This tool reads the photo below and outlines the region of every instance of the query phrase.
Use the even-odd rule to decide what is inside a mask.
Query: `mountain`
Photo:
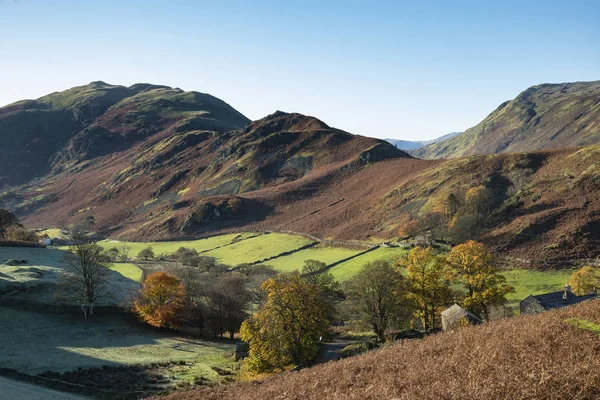
[[[168,87],[146,84],[138,84],[128,87],[110,85],[103,82],[93,82],[87,85],[48,95],[35,100],[24,100],[0,108],[0,186],[22,184],[47,173],[53,168],[62,168],[67,164],[100,156],[131,147],[134,143],[144,140],[166,129],[177,131],[203,130],[226,131],[243,127],[250,121],[224,102],[209,95],[196,92],[186,92]]]
[[[598,321],[600,317],[600,300],[590,300],[577,305],[540,314],[523,316],[462,328],[453,332],[430,335],[421,340],[403,340],[365,354],[296,371],[285,372],[260,380],[201,388],[159,396],[155,400],[232,400],[241,399],[318,400],[327,398],[372,400],[411,399],[435,400],[440,399],[456,400],[467,399],[481,400],[492,399],[504,400],[515,399],[600,399],[600,359],[598,355]]]
[[[599,256],[600,235],[600,145],[526,153],[468,157],[451,160],[418,160],[383,140],[355,135],[331,127],[314,117],[279,111],[252,123],[221,100],[205,94],[146,84],[127,88],[99,83],[93,84],[52,95],[53,101],[43,100],[16,103],[2,109],[2,118],[14,121],[0,130],[0,141],[7,142],[7,138],[24,137],[28,140],[12,142],[21,157],[14,162],[29,167],[28,174],[18,174],[2,163],[0,173],[9,182],[0,193],[0,208],[11,208],[28,227],[64,227],[93,215],[98,232],[111,237],[141,240],[199,236],[233,230],[277,230],[310,233],[320,237],[374,241],[393,239],[410,220],[431,211],[436,199],[453,191],[464,194],[473,187],[485,186],[493,193],[488,226],[481,239],[503,255],[526,259],[562,261]],[[37,146],[44,133],[64,138],[60,144]],[[60,112],[66,122],[62,131],[54,115]],[[51,111],[47,114],[40,104],[47,104]],[[34,170],[35,162],[43,167],[43,171]],[[34,123],[27,118],[31,109]],[[34,125],[45,129],[30,129]]]
[[[463,132],[454,132],[442,136],[432,140],[424,141],[409,141],[389,138],[384,140],[392,144],[397,148],[402,150],[407,151],[415,150],[432,143],[437,143],[449,139],[462,133]]]
[[[529,151],[587,145],[600,142],[600,81],[555,84],[545,84],[531,87],[520,94],[514,100],[505,102],[478,124],[460,135],[443,142],[431,144],[413,152],[416,157],[429,159],[434,158],[453,158],[475,154],[488,154]]]

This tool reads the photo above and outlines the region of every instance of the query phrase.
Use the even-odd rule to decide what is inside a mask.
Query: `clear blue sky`
[[[278,1],[24,0],[0,0],[0,105],[99,80],[126,85],[145,81],[209,93],[221,98],[253,120],[279,110],[315,115],[330,125],[352,132],[377,137],[393,137],[411,140],[427,139],[473,126],[504,101],[534,84],[600,79],[600,0],[488,1]]]

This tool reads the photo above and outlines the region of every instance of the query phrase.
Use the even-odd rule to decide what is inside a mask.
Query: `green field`
[[[277,233],[263,234],[256,237],[249,237],[254,234],[227,234],[199,240],[143,243],[104,241],[99,243],[106,248],[117,247],[123,244],[131,246],[132,256],[149,245],[153,248],[156,254],[174,252],[181,246],[193,248],[199,251],[206,251],[201,254],[216,258],[217,262],[233,266],[243,263],[253,263],[285,252],[292,251],[310,243],[310,240],[301,236]],[[541,294],[561,289],[568,280],[573,270],[543,272],[531,270],[517,269],[502,272],[506,277],[509,284],[515,287],[516,292],[508,296],[510,305],[515,307],[519,301],[532,294]],[[305,260],[312,259],[324,262],[329,265],[358,253],[362,250],[333,247],[318,246],[266,261],[265,264],[272,265],[275,269],[285,272],[301,269]],[[353,277],[366,263],[378,260],[396,261],[408,251],[403,248],[394,247],[388,248],[382,247],[333,267],[330,270],[339,281],[345,281]],[[141,274],[133,265],[116,263],[113,269],[128,278],[139,281]],[[231,242],[237,238],[245,239],[235,243]]]
[[[302,236],[274,233],[270,233],[238,242],[224,247],[203,253],[204,256],[215,257],[219,263],[233,266],[244,263],[251,263],[263,260],[267,258],[275,256],[284,252],[291,251],[311,243],[313,241]]]
[[[317,260],[325,263],[328,265],[349,257],[359,253],[361,251],[335,247],[314,247],[308,249],[293,253],[292,254],[277,258],[266,262],[266,264],[273,266],[276,270],[287,272],[297,270],[301,270],[305,260]]]
[[[119,273],[125,277],[135,281],[140,282],[142,277],[142,270],[133,264],[129,263],[114,263],[110,265],[110,269]]]
[[[507,278],[507,283],[515,288],[515,293],[508,294],[509,305],[513,306],[518,306],[518,302],[531,295],[541,294],[561,290],[568,281],[574,270],[548,271],[540,271],[520,269],[516,269],[500,272]]]
[[[335,266],[329,270],[340,282],[348,280],[354,276],[367,263],[379,260],[385,260],[394,263],[403,255],[407,253],[407,249],[396,247],[388,248],[382,247]]]
[[[184,241],[139,242],[133,242],[113,240],[105,240],[98,242],[103,248],[108,249],[115,247],[118,248],[124,245],[130,246],[131,255],[136,256],[139,251],[148,247],[148,246],[152,247],[155,254],[168,253],[172,253],[181,247],[193,248],[199,252],[213,249],[220,246],[231,243],[236,238],[244,239],[253,235],[249,233],[245,233],[241,234],[231,234],[221,235],[203,239]]]

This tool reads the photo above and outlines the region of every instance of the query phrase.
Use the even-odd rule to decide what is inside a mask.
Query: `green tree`
[[[325,270],[327,264],[320,261],[308,259],[304,261],[304,265],[301,272],[303,278],[309,282],[322,288],[324,292],[332,294],[340,289],[340,285],[331,272]]]
[[[405,268],[407,273],[405,279],[407,291],[407,296],[413,303],[416,310],[415,315],[422,320],[423,327],[426,332],[431,328],[435,328],[437,316],[443,307],[450,303],[453,297],[453,292],[449,284],[450,272],[444,258],[436,255],[434,249],[430,247],[426,248],[416,247],[410,251],[406,257],[400,261],[400,265]]]
[[[313,359],[319,351],[320,337],[326,333],[329,322],[327,317],[330,313],[328,302],[322,297],[320,288],[316,285],[308,282],[296,274],[292,274],[269,279],[263,284],[263,288],[268,294],[264,305],[257,313],[242,324],[241,330],[242,340],[249,342],[250,346],[249,357],[246,363],[248,369],[252,372],[263,372],[280,370],[290,365],[299,365]]]
[[[504,276],[498,273],[497,269],[494,265],[494,257],[481,242],[470,241],[454,247],[450,252],[447,258],[448,265],[453,269],[453,281],[464,285],[468,293],[463,302],[463,306],[470,311],[483,317],[489,320],[489,309],[491,306],[502,305],[507,301],[505,296],[509,293],[514,293],[514,288],[506,284],[506,280]]]
[[[401,315],[404,307],[405,298],[403,292],[403,278],[399,271],[386,261],[375,261],[365,265],[355,277],[348,284],[347,295],[350,301],[354,303],[358,317],[366,324],[370,326],[380,341],[385,341],[385,333],[393,319]]]
[[[114,247],[107,250],[106,249],[106,253],[107,257],[112,261],[110,262],[116,262],[119,260],[120,256],[120,252],[118,248]]]
[[[572,291],[578,295],[584,295],[589,294],[593,292],[600,287],[600,269],[589,266],[584,266],[572,274],[568,282],[572,289]]]
[[[145,261],[151,260],[155,258],[155,254],[152,248],[150,246],[143,249],[138,253],[137,258],[142,260]]]

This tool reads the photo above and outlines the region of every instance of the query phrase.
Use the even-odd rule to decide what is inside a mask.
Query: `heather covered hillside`
[[[113,85],[98,81],[89,84],[50,94],[35,100],[24,100],[0,108],[0,186],[23,184],[36,177],[42,176],[51,170],[60,171],[70,166],[76,161],[87,160],[129,148],[133,144],[166,130],[180,132],[199,130],[226,131],[242,127],[250,121],[225,103],[209,95],[196,92],[188,92],[164,86],[145,84],[136,84],[129,87]]]
[[[405,236],[407,226],[443,209],[442,198],[453,195],[463,210],[449,225],[470,231],[468,222],[477,217],[477,236],[502,255],[528,259],[565,261],[598,257],[600,200],[599,145],[512,154],[480,155],[449,160],[419,160],[383,141],[338,130],[313,117],[279,111],[252,123],[222,101],[208,95],[142,83],[126,88],[97,82],[29,102],[20,102],[2,109],[4,122],[39,107],[60,108],[77,126],[69,137],[67,128],[55,131],[66,135],[62,147],[40,146],[40,157],[19,156],[19,163],[44,163],[43,173],[32,181],[25,168],[1,167],[7,182],[26,181],[20,185],[5,186],[0,195],[0,206],[14,211],[29,228],[64,227],[94,216],[95,228],[101,235],[136,240],[194,237],[234,230],[278,230],[312,234],[323,238],[382,241]],[[484,215],[475,216],[468,205],[467,192],[480,190],[487,192]],[[0,140],[30,137],[33,144],[40,140],[35,130],[24,136],[15,127],[0,129]],[[33,149],[32,144],[23,144],[22,149]],[[53,116],[43,122],[50,127]]]
[[[455,332],[432,335],[421,341],[405,341],[380,350],[340,361],[336,361],[295,372],[280,374],[262,381],[171,394],[160,398],[167,400],[216,399],[220,400],[246,398],[256,399],[305,400],[332,398],[355,399],[522,399],[597,399],[600,395],[600,301],[592,300],[572,307],[533,316],[524,316],[461,329]]]
[[[476,154],[488,154],[531,151],[593,144],[600,142],[600,81],[555,84],[545,84],[531,87],[520,94],[513,100],[505,102],[478,124],[459,135],[442,142],[430,144],[412,152],[418,158],[453,158]]]

